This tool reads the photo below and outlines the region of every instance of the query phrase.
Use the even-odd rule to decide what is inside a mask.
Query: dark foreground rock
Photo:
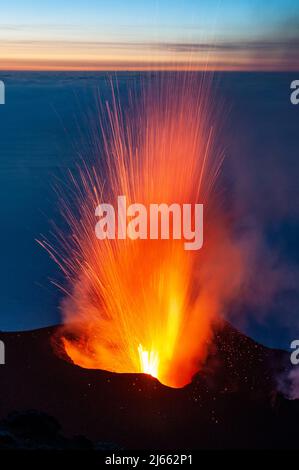
[[[61,426],[55,418],[51,417],[45,413],[34,410],[10,413],[7,418],[0,421],[0,450],[13,450],[17,449],[24,450],[84,450],[88,451],[93,450],[112,450],[119,448],[111,443],[94,443],[83,436],[75,436],[71,438],[65,437],[62,433]]]
[[[287,400],[277,390],[277,377],[286,372],[289,366],[289,356],[282,351],[270,350],[256,343],[226,324],[218,328],[205,368],[196,376],[191,384],[182,389],[171,389],[160,384],[156,379],[140,374],[114,374],[109,372],[83,369],[57,356],[51,346],[51,339],[57,330],[53,327],[29,332],[15,333],[1,333],[0,338],[5,344],[7,364],[0,366],[0,445],[20,447],[86,448],[95,446],[94,442],[111,442],[122,448],[133,449],[196,449],[251,448],[298,448],[299,400]],[[29,413],[23,410],[38,410]]]

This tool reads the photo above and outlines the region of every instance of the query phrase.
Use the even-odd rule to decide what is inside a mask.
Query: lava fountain
[[[101,107],[97,131],[93,132],[95,153],[92,164],[85,163],[81,166],[79,178],[71,174],[72,196],[61,197],[62,213],[70,229],[68,238],[64,233],[57,233],[56,245],[41,242],[59,264],[67,279],[66,296],[62,304],[64,326],[61,332],[61,340],[67,354],[75,364],[85,368],[101,369],[121,373],[146,373],[158,378],[160,382],[172,387],[181,387],[190,382],[205,360],[214,322],[226,304],[238,292],[243,276],[243,252],[234,239],[231,227],[231,216],[224,207],[218,182],[224,153],[216,142],[221,120],[216,104],[211,97],[211,81],[205,77],[187,73],[159,76],[142,85],[141,96],[132,92],[125,111],[121,107],[118,92],[113,92],[112,102]],[[129,204],[137,202],[147,206],[152,203],[204,204],[204,247],[197,251],[184,251],[184,240],[172,239],[110,239],[98,240],[95,235],[95,208],[103,201],[116,205],[118,195],[125,195]]]

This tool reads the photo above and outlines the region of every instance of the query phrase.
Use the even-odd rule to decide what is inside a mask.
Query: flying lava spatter
[[[205,77],[190,73],[153,78],[142,86],[141,96],[132,93],[124,111],[117,92],[112,93],[112,102],[107,104],[98,121],[101,138],[95,135],[95,147],[92,164],[85,163],[81,168],[79,177],[71,176],[74,198],[63,198],[62,213],[70,229],[68,237],[63,232],[58,235],[58,247],[42,242],[63,270],[67,281],[66,294],[62,307],[64,322],[61,338],[65,351],[74,363],[85,368],[101,369],[122,373],[146,373],[158,378],[162,383],[172,387],[180,387],[188,384],[204,362],[212,335],[212,326],[227,301],[233,297],[241,284],[244,271],[243,252],[233,238],[229,215],[221,203],[221,193],[217,183],[223,160],[223,152],[218,142],[218,127],[223,116],[215,111],[217,105],[211,96],[211,81]],[[152,203],[204,204],[204,244],[200,251],[187,251],[183,249],[184,240],[116,239],[98,240],[95,235],[95,209],[102,201],[115,203],[119,195],[125,195],[129,203],[139,202],[146,206]]]

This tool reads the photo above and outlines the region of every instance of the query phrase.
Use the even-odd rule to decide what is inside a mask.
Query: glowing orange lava
[[[43,243],[64,271],[69,284],[66,289],[68,293],[62,305],[65,323],[62,339],[66,352],[73,362],[84,368],[94,368],[123,373],[144,372],[158,378],[163,384],[178,388],[189,383],[206,358],[207,348],[212,335],[212,325],[227,300],[231,299],[241,283],[243,269],[242,252],[232,238],[229,219],[222,206],[216,184],[224,153],[215,146],[215,131],[217,123],[210,91],[210,81],[191,73],[182,75],[162,76],[143,86],[141,97],[131,98],[126,113],[121,108],[114,93],[112,105],[106,107],[108,119],[99,121],[103,140],[95,138],[94,166],[83,165],[79,179],[72,178],[75,197],[63,203],[63,214],[70,227],[70,236],[58,235],[61,242],[59,250]],[[126,195],[128,203],[138,202],[147,205],[154,203],[204,203],[204,247],[197,252],[184,250],[184,240],[97,240],[95,236],[95,208],[101,201],[115,203],[118,195]]]

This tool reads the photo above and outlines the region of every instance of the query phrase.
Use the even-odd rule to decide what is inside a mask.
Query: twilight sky
[[[259,0],[90,0],[11,0],[2,3],[0,14],[0,69],[61,69],[122,70],[154,68],[203,68],[239,70],[299,70],[299,0],[273,0],[266,2]]]

